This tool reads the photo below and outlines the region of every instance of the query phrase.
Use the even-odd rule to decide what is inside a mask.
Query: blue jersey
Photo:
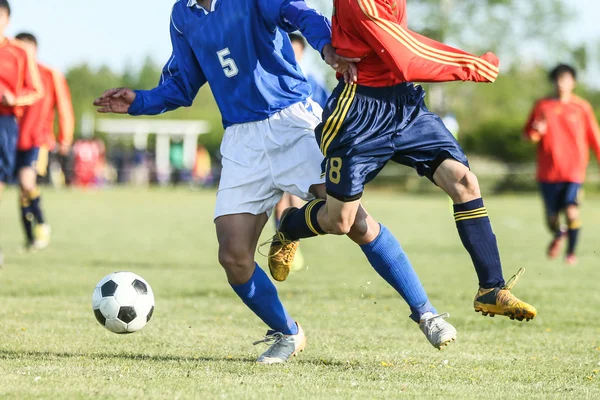
[[[331,93],[328,89],[323,81],[317,78],[313,75],[307,73],[306,76],[308,82],[311,87],[312,95],[312,99],[324,109],[326,105],[327,101],[331,94]]]
[[[224,126],[262,120],[310,96],[311,88],[296,62],[287,32],[300,30],[314,49],[321,51],[325,45],[331,43],[331,26],[329,21],[316,11],[308,7],[303,0],[213,0],[212,11],[205,10],[197,4],[196,0],[178,0],[172,10],[170,30],[173,52],[163,71],[159,86],[149,91],[136,91],[136,98],[129,110],[130,115],[152,115],[191,105],[200,87],[208,81],[221,113]]]

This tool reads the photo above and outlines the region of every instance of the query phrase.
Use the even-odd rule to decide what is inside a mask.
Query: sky
[[[33,33],[38,37],[40,44],[39,58],[44,63],[64,71],[72,66],[87,62],[94,66],[107,65],[117,70],[122,71],[129,66],[139,66],[149,55],[161,63],[169,58],[171,49],[169,37],[169,14],[174,0],[105,0],[101,1],[61,0],[44,1],[36,0],[9,0],[12,8],[12,17],[7,36],[12,36],[24,30]],[[569,32],[569,37],[573,42],[590,41],[600,43],[600,25],[597,20],[600,10],[600,0],[566,0],[574,9],[578,16]],[[600,71],[595,76],[600,82]]]

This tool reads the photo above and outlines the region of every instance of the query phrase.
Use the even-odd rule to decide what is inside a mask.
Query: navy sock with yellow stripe
[[[491,288],[504,286],[505,282],[503,278],[501,263],[496,238],[493,232],[487,211],[481,198],[464,203],[454,205],[454,215],[457,227],[462,243],[471,256],[476,271],[478,276],[480,288]]]
[[[325,232],[319,225],[317,219],[317,214],[320,208],[325,205],[325,200],[321,199],[317,199],[307,203],[302,208],[289,212],[281,222],[279,229],[280,232],[284,233],[287,238],[291,240],[298,240],[304,238],[308,238],[325,234]]]
[[[30,192],[29,196],[31,204],[30,208],[32,213],[35,218],[36,223],[40,224],[44,224],[45,222],[43,214],[41,207],[41,191],[37,188]]]
[[[574,221],[570,221],[568,227],[568,243],[567,254],[574,254],[577,244],[581,227],[581,220],[576,220]]]
[[[31,203],[29,199],[22,199],[20,204],[22,223],[26,238],[27,243],[31,244],[34,240],[33,231],[33,224],[34,216],[31,210]]]

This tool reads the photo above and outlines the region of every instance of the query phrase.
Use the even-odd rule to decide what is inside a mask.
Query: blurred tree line
[[[535,100],[550,93],[551,89],[546,77],[548,68],[554,64],[564,61],[574,64],[583,72],[590,63],[590,52],[586,45],[573,46],[565,41],[565,31],[571,27],[575,17],[566,0],[431,0],[409,1],[409,28],[433,38],[478,54],[488,51],[495,51],[502,60],[501,75],[495,84],[451,83],[428,85],[430,108],[437,112],[454,114],[460,125],[460,141],[469,152],[483,155],[508,163],[518,163],[533,160],[535,153],[533,146],[522,140],[522,127]],[[84,112],[93,112],[92,101],[107,88],[123,86],[144,89],[153,88],[158,81],[162,65],[148,57],[140,68],[127,68],[125,73],[118,73],[106,67],[92,68],[88,65],[75,66],[66,73],[71,87],[76,116],[80,118]],[[200,140],[212,152],[217,151],[223,130],[218,110],[210,92],[209,85],[204,85],[192,106],[156,118],[199,119],[210,122],[212,129],[210,134],[201,136]],[[596,107],[600,107],[600,91],[581,80],[577,91],[592,102]],[[331,0],[308,0],[309,4],[318,8],[326,15],[331,15]]]

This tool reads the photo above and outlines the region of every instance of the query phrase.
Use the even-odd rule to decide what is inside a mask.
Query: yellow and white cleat
[[[42,250],[48,247],[50,243],[51,227],[47,224],[37,224],[34,229],[34,235],[35,241],[34,239],[33,247],[37,250]]]
[[[504,287],[491,288],[491,289],[480,288],[475,298],[474,305],[475,312],[480,312],[485,316],[493,317],[497,315],[507,316],[512,320],[516,319],[520,321],[524,320],[528,321],[534,318],[537,314],[536,309],[531,305],[520,300],[515,296],[511,292],[518,279],[523,273],[525,269],[521,268],[516,275],[512,277]]]
[[[306,345],[306,338],[302,328],[299,324],[297,324],[298,332],[296,335],[285,335],[281,333],[272,331],[268,331],[264,339],[253,343],[255,345],[262,343],[270,344],[269,349],[262,354],[257,360],[257,363],[266,364],[284,363],[289,360],[292,356],[296,356],[303,351]]]

